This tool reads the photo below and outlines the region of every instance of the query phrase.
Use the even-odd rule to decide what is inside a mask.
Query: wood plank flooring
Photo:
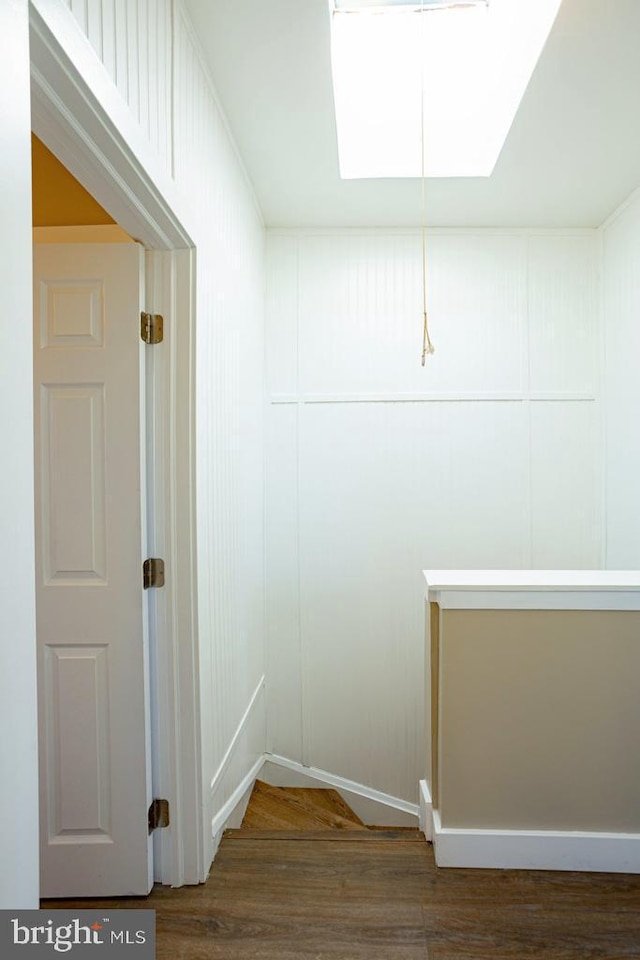
[[[258,780],[255,784],[248,807],[243,820],[242,828],[273,830],[281,829],[320,830],[365,830],[368,829],[345,802],[337,791],[329,789],[287,788],[274,787]]]
[[[101,901],[103,909],[144,906],[157,910],[157,960],[489,960],[632,960],[640,957],[640,876],[608,874],[440,869],[435,866],[432,848],[413,831],[305,828],[296,830],[290,826],[262,831],[246,826],[225,836],[206,884],[174,890],[157,886],[146,900]],[[42,906],[70,907],[70,901],[56,901]],[[94,906],[87,901],[74,901],[73,906]]]

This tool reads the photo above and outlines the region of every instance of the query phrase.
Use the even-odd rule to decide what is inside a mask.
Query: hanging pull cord
[[[426,356],[435,354],[435,350],[429,334],[427,305],[426,252],[427,247],[426,240],[426,209],[424,197],[425,192],[424,173],[424,139],[423,141],[423,165],[422,188],[422,208],[423,212],[422,231],[422,276],[423,298],[423,336],[422,345],[421,364],[424,368],[426,361]]]
[[[428,328],[428,319],[427,312],[424,312],[423,339],[423,344],[421,360],[421,365],[425,367],[426,357],[427,354],[431,355],[435,353],[435,348],[430,339]]]
[[[426,196],[425,181],[426,177],[425,164],[425,87],[424,64],[424,0],[421,0],[421,6],[420,15],[421,19],[420,40],[421,86],[421,205],[422,227],[422,280],[423,302],[423,334],[421,364],[424,368],[427,354],[432,355],[435,351],[429,335],[427,305],[427,236]]]

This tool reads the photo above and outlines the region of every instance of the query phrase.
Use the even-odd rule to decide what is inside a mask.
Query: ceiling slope
[[[441,226],[597,227],[640,183],[640,124],[637,120],[640,101],[640,0],[563,0],[554,28],[539,61],[491,178],[428,180],[427,199],[429,224]],[[412,179],[341,181],[339,176],[331,72],[328,0],[186,0],[226,116],[269,226],[416,226],[420,219],[420,183]]]

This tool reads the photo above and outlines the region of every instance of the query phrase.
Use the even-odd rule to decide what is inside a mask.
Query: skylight
[[[428,177],[488,177],[492,173],[562,0],[429,0],[414,0],[330,0],[332,11],[332,62],[341,178],[420,177],[422,172],[422,118],[424,110],[424,171]]]

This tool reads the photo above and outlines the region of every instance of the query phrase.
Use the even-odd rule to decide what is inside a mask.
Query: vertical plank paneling
[[[420,236],[409,231],[274,231],[268,238],[267,324],[270,404],[267,505],[270,696],[269,737],[275,749],[299,750],[292,758],[415,802],[418,779],[423,775],[424,617],[422,568],[470,567],[597,566],[600,546],[599,444],[598,437],[595,233],[530,235],[525,231],[445,231],[432,233],[429,246],[429,303],[436,354],[420,367]]]
[[[114,0],[115,40],[115,81],[119,91],[124,100],[132,107],[130,96],[129,59],[128,20],[128,7],[127,0]]]
[[[592,237],[542,236],[529,238],[528,249],[529,358],[530,386],[533,391],[540,392],[595,391],[597,381],[596,352],[598,341],[596,330],[596,287],[595,250]],[[571,317],[572,322],[567,323],[567,316]]]
[[[275,236],[271,237],[267,247],[266,310],[265,320],[267,325],[266,334],[268,389],[271,396],[296,395],[298,386],[298,300],[297,295],[298,273],[298,241],[296,236]]]
[[[101,0],[102,12],[102,57],[103,63],[107,71],[117,85],[116,52],[116,39],[115,0]]]
[[[87,14],[86,33],[100,60],[103,60],[103,42],[102,31],[103,27],[102,12],[102,0],[87,0]]]
[[[308,236],[300,239],[300,367],[305,391],[312,394],[405,393],[439,390],[517,390],[521,388],[520,349],[526,300],[524,238],[435,235],[430,239],[428,305],[437,356],[424,372],[420,365],[422,324],[421,257],[420,237],[416,235],[358,235]]]
[[[148,82],[148,94],[146,116],[143,121],[150,142],[158,149],[159,144],[158,133],[158,97],[161,84],[159,76],[158,63],[159,56],[162,57],[162,51],[159,51],[160,38],[159,29],[159,23],[163,18],[162,4],[148,3],[147,8],[147,27],[145,37],[146,41],[145,46]]]
[[[70,0],[68,5],[79,26],[86,35],[142,130],[152,149],[164,162],[166,168],[171,174],[172,132],[172,0]]]
[[[140,74],[138,64],[138,46],[139,20],[137,14],[138,6],[127,2],[126,7],[126,18],[127,25],[126,34],[127,44],[126,57],[128,82],[126,99],[134,117],[139,121],[140,117],[140,109],[141,87],[144,79]]]
[[[148,50],[151,40],[149,34],[150,27],[148,14],[149,0],[137,0],[137,44],[135,68],[139,76],[139,96],[138,101],[139,107],[138,120],[144,134],[149,138],[149,128],[148,124],[149,114],[150,87],[151,81],[150,76]]]
[[[200,308],[197,363],[198,409],[203,427],[198,438],[200,635],[202,642],[203,745],[205,754],[205,777],[217,770],[237,732],[248,703],[264,670],[264,615],[263,320],[263,228],[249,192],[188,23],[178,5],[174,36],[175,58],[175,178],[197,195],[199,248],[198,293]],[[246,773],[256,753],[243,744],[256,743],[256,732],[247,739],[243,731],[222,781],[214,784],[213,807],[220,807]]]
[[[605,361],[604,378],[606,447],[605,460],[606,512],[607,524],[606,567],[613,569],[638,569],[640,565],[640,512],[638,508],[638,477],[640,473],[640,436],[637,425],[640,406],[640,382],[637,359],[640,349],[640,195],[636,194],[628,206],[603,230],[604,339]]]
[[[296,404],[282,404],[273,408],[269,423],[268,447],[270,454],[267,464],[266,495],[268,505],[266,532],[269,589],[268,596],[268,617],[267,672],[269,684],[269,718],[268,743],[270,752],[295,759],[302,757],[303,731],[301,676],[302,665],[300,628],[298,496],[297,455],[298,408]]]
[[[162,13],[157,19],[156,33],[157,37],[158,67],[156,72],[157,82],[157,88],[155,100],[155,124],[157,131],[157,153],[164,158],[166,169],[172,173],[172,146],[171,142],[172,132],[172,109],[171,72],[163,68],[163,64],[171,64],[173,54],[171,37],[172,31],[172,16],[171,3],[167,2]]]
[[[584,569],[599,568],[601,561],[601,473],[602,451],[599,404],[591,402],[550,401],[531,404],[531,491],[532,566],[536,568]]]
[[[65,0],[66,4],[71,10],[74,16],[78,22],[83,32],[87,33],[88,29],[88,0]]]

